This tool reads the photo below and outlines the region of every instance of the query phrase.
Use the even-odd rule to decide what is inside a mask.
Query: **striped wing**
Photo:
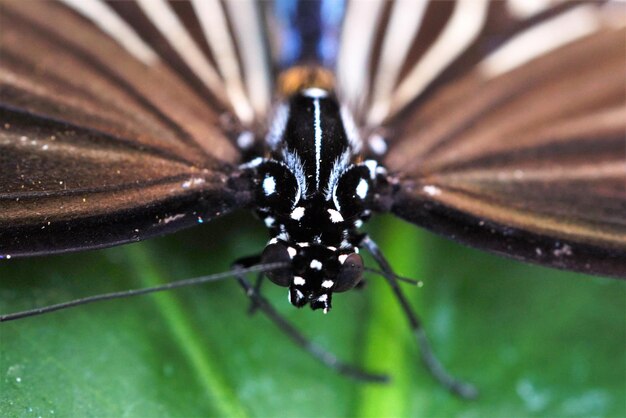
[[[626,49],[626,10],[620,2],[562,3],[539,10],[527,10],[528,3],[514,1],[502,2],[461,1],[426,6],[421,10],[402,2],[382,5],[378,22],[387,29],[372,34],[372,67],[364,82],[373,85],[369,97],[350,96],[360,110],[361,120],[373,128],[381,122],[390,145],[385,164],[399,176],[401,186],[392,209],[400,217],[467,244],[530,262],[610,276],[626,277]],[[398,66],[384,67],[387,37],[394,37],[393,23],[423,22],[404,43],[396,36],[395,51],[407,55],[393,58]]]
[[[191,4],[173,4],[162,1],[110,4],[94,0],[38,1],[7,1],[0,3],[0,253],[4,257],[59,252],[113,245],[140,239],[190,226],[247,204],[247,182],[238,182],[233,168],[240,156],[225,132],[228,126],[250,125],[255,115],[264,112],[263,95],[256,94],[256,101],[249,100],[239,79],[235,83],[211,52],[210,45]],[[195,7],[213,7],[223,12],[222,5],[204,3]]]

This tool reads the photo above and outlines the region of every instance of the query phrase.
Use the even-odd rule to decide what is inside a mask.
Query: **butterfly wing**
[[[0,85],[0,254],[13,256],[60,252],[120,244],[184,228],[243,206],[248,203],[247,182],[237,183],[233,169],[240,156],[221,128],[224,114],[233,113],[220,82],[212,84],[210,61],[204,62],[204,79],[185,79],[184,62],[162,39],[138,31],[102,2],[75,2],[79,7],[72,10],[57,2],[2,2]],[[94,4],[95,9],[83,8]]]
[[[509,44],[499,37],[492,10],[485,9],[481,25],[485,25],[463,54],[441,67],[447,82],[437,85],[437,76],[429,78],[420,72],[414,82],[428,80],[408,103],[399,86],[383,106],[391,146],[384,163],[400,178],[400,189],[395,198],[392,210],[398,216],[463,243],[530,262],[602,275],[626,277],[626,161],[625,156],[626,102],[624,86],[624,46],[623,9],[612,10],[613,20],[607,23],[602,3],[571,10],[559,9],[568,20],[556,20],[551,30],[525,43],[512,37]],[[558,38],[557,32],[568,34],[573,30],[578,35],[532,56],[533,51]],[[380,118],[380,113],[373,104],[369,115]],[[394,100],[408,105],[394,109]],[[542,16],[553,18],[558,14],[548,11]],[[534,28],[522,21],[516,26]],[[428,50],[422,57],[428,59]]]

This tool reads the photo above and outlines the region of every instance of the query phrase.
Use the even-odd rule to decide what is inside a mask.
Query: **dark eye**
[[[368,198],[371,193],[370,189],[371,185],[368,169],[364,166],[354,166],[343,174],[338,181],[335,196],[338,203],[345,218],[350,218],[359,214],[363,209],[364,203]]]
[[[285,262],[289,264],[288,267],[266,272],[266,274],[271,281],[277,285],[284,287],[290,286],[293,276],[290,266],[291,264],[291,258],[288,251],[287,246],[277,243],[275,244],[271,244],[265,247],[262,256],[262,264],[270,263]]]
[[[337,278],[337,282],[334,289],[335,292],[343,292],[353,288],[361,281],[364,267],[362,257],[355,253],[351,253],[345,260],[341,267]]]

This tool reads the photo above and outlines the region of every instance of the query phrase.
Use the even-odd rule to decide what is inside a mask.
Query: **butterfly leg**
[[[363,381],[380,382],[384,382],[388,381],[388,376],[384,375],[371,373],[349,364],[340,361],[336,356],[310,341],[286,319],[279,313],[274,308],[265,297],[258,293],[255,287],[241,274],[236,273],[237,269],[246,267],[255,264],[254,260],[258,261],[261,257],[250,257],[239,260],[232,265],[235,272],[235,277],[255,306],[262,312],[286,335],[297,345],[303,349],[326,366],[342,375]]]
[[[407,318],[409,325],[415,336],[420,350],[422,360],[428,370],[434,378],[448,390],[466,399],[472,399],[478,396],[478,390],[471,384],[462,381],[456,378],[446,371],[444,367],[435,354],[423,328],[419,318],[410,305],[406,297],[399,286],[399,282],[389,263],[382,253],[377,244],[367,235],[361,243],[372,255],[379,265],[401,306]]]
[[[265,277],[264,273],[260,272],[259,274],[258,272],[256,279],[254,283],[254,290],[256,294],[260,294],[263,281]],[[255,314],[258,309],[258,306],[255,300],[251,300],[251,301],[250,305],[248,309],[248,314],[252,315]]]

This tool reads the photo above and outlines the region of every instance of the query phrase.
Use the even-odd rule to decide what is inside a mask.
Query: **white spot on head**
[[[290,257],[291,258],[295,257],[296,253],[297,255],[297,251],[296,249],[292,247],[288,247],[287,250],[288,253]]]
[[[331,251],[336,251],[337,249],[336,247],[332,246],[327,246],[327,249]]]
[[[428,185],[423,187],[423,191],[427,194],[431,196],[436,196],[441,194],[441,190],[437,187],[432,185]]]
[[[368,142],[370,149],[376,154],[380,156],[387,152],[387,146],[386,142],[382,136],[378,134],[375,134],[369,137]]]
[[[326,302],[328,300],[328,296],[327,294],[323,294],[317,298],[317,301],[322,302]]]
[[[271,194],[275,193],[276,187],[276,182],[273,176],[268,175],[264,178],[262,186],[263,186],[264,193],[268,196],[273,195]]]
[[[291,213],[290,217],[295,220],[298,221],[304,216],[305,212],[305,208],[300,206],[301,207],[296,207]]]
[[[278,239],[275,237],[273,238],[268,241],[268,245],[274,244],[278,243]]]
[[[282,240],[285,241],[289,241],[289,234],[286,232],[281,232],[277,237],[277,238]]]
[[[248,149],[253,145],[254,141],[254,135],[252,132],[248,131],[244,131],[238,136],[236,141],[239,148],[244,150]]]
[[[359,219],[357,219],[356,221],[355,219],[354,225],[357,229],[358,228],[362,227],[363,223],[363,221]]]
[[[358,247],[354,247],[354,253],[359,254],[360,251]]]
[[[264,219],[264,221],[266,226],[269,227],[273,226],[276,218],[269,216]]]
[[[324,98],[328,96],[328,92],[326,90],[319,88],[314,87],[303,90],[302,94],[306,97],[317,99],[322,98]]]
[[[312,269],[321,270],[323,266],[321,262],[315,259],[313,259],[310,264],[310,266]]]
[[[337,223],[345,221],[344,220],[343,216],[337,211],[333,209],[328,209],[327,212],[329,213],[331,222],[333,223]]]
[[[295,276],[294,275],[293,284],[297,286],[301,286],[305,284],[306,282],[304,278],[300,276]]]
[[[369,187],[369,186],[366,180],[362,178],[356,188],[356,193],[361,199],[365,199],[365,196],[366,198]]]
[[[343,254],[338,256],[338,260],[342,265],[348,257],[348,254]]]
[[[303,299],[304,295],[303,294],[300,290],[296,289],[295,290],[296,302],[298,302]],[[291,296],[292,294],[290,290],[288,293],[288,299],[289,301],[293,306],[294,302],[291,298]]]
[[[297,243],[298,246],[303,248],[305,247],[309,247],[309,243],[307,242],[301,242]]]
[[[327,289],[331,288],[334,284],[335,283],[331,280],[324,280],[321,285],[323,288],[327,288]]]

